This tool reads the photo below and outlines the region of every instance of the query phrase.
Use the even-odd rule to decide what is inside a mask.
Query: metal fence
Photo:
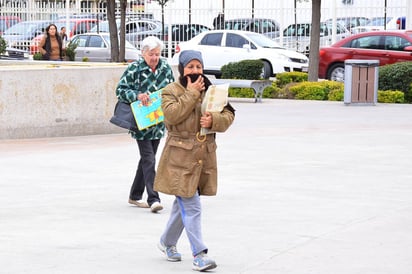
[[[241,18],[269,19],[277,23],[270,26],[266,23],[257,23],[245,27],[235,23],[236,28],[271,34],[271,38],[288,48],[303,52],[307,51],[309,43],[311,12],[310,4],[295,8],[279,3],[275,8],[272,3],[266,6],[257,6],[253,8],[236,8],[229,6],[224,9],[224,15],[226,20]],[[70,6],[66,8],[65,1],[48,3],[22,0],[12,1],[0,0],[0,16],[18,16],[23,21],[46,20],[54,21],[71,16],[85,16],[105,20],[106,12],[104,3],[97,6],[90,2],[85,5],[81,5],[70,1]],[[394,6],[384,8],[382,4],[376,6],[376,1],[364,0],[370,4],[355,9],[347,6],[341,7],[328,7],[320,9],[322,16],[321,21],[329,21],[328,25],[322,25],[320,45],[324,46],[329,45],[344,37],[351,35],[340,28],[338,18],[349,17],[357,17],[398,16],[405,16],[411,13],[407,5],[409,0],[398,0]],[[212,5],[206,8],[201,6],[200,2],[193,3],[191,8],[179,8],[166,6],[163,15],[160,6],[152,1],[150,5],[146,5],[144,9],[136,8],[135,1],[128,1],[127,13],[130,17],[137,14],[152,17],[159,22],[164,18],[164,24],[168,25],[175,24],[200,24],[212,29],[215,17],[222,11],[222,7],[218,5]],[[172,27],[161,31],[162,38],[170,49],[165,55],[172,54],[175,44],[182,40],[190,39],[194,34],[180,34],[178,39],[172,32]],[[136,25],[133,30],[142,32],[146,27]],[[346,25],[349,30],[356,25],[352,24]],[[135,39],[132,43],[138,47],[139,42]],[[27,48],[32,42],[27,38]],[[125,30],[131,32],[132,28]],[[134,37],[144,38],[140,35]]]

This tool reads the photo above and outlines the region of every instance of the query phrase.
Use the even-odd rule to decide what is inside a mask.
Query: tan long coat
[[[162,94],[162,107],[165,117],[164,121],[168,131],[168,134],[158,167],[154,185],[154,190],[164,193],[184,197],[192,197],[198,189],[200,195],[216,195],[217,189],[217,172],[216,151],[215,134],[208,134],[204,142],[199,141],[195,134],[200,131],[201,101],[202,99],[196,91],[187,90],[179,83],[175,82],[170,84],[163,89]],[[212,113],[213,118],[212,131],[223,132],[227,130],[234,120],[234,113],[226,107],[221,113]]]

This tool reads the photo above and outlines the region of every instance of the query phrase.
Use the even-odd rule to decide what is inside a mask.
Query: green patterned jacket
[[[116,96],[122,101],[130,103],[136,101],[138,94],[148,92],[146,91],[153,92],[165,87],[169,83],[174,82],[173,72],[166,59],[160,59],[155,72],[152,71],[143,58],[141,58],[130,64],[121,77],[116,89]],[[165,131],[164,123],[159,123],[157,125],[137,132],[129,131],[132,137],[138,140],[151,140],[163,138]]]

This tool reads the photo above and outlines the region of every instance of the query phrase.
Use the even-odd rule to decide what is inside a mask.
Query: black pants
[[[157,149],[160,142],[158,138],[157,140],[137,140],[138,148],[139,146],[140,158],[134,180],[131,188],[129,198],[133,200],[141,200],[145,187],[148,195],[147,203],[151,206],[155,202],[160,202],[159,193],[153,190],[155,174],[156,156]]]

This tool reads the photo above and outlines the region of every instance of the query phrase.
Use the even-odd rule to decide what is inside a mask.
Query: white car
[[[75,50],[75,61],[83,61],[86,57],[89,62],[111,62],[111,54],[110,37],[109,33],[83,33],[85,34],[80,34],[73,37],[70,43],[77,43],[77,47]],[[125,48],[125,61],[129,62],[133,61],[137,59],[141,56],[141,52],[137,49],[130,43],[126,39]]]
[[[310,46],[311,23],[307,22],[303,23],[291,24],[283,30],[283,40],[276,38],[275,41],[279,43],[288,49],[295,50],[304,54],[308,56],[310,51],[309,44]],[[332,37],[333,31],[332,24],[323,22],[320,22],[320,47],[325,46],[332,44]],[[349,31],[341,24],[336,24],[336,42],[351,35]]]
[[[385,26],[385,17],[377,17],[372,19],[367,25],[363,26],[356,27],[352,29],[352,34],[355,34],[364,32],[385,30],[390,30],[405,29],[405,18],[404,16],[402,17],[386,17],[386,29]]]
[[[221,75],[221,67],[231,62],[237,62],[243,60],[255,60],[259,59],[263,61],[264,65],[262,73],[262,77],[266,79],[270,77],[274,76],[278,73],[295,71],[304,72],[308,72],[308,58],[303,54],[293,51],[285,49],[272,40],[261,34],[253,32],[233,30],[213,30],[203,32],[188,41],[178,44],[176,48],[176,52],[171,61],[171,65],[177,65],[180,52],[184,50],[196,50],[202,53],[204,65],[204,73],[214,75],[219,79]]]

